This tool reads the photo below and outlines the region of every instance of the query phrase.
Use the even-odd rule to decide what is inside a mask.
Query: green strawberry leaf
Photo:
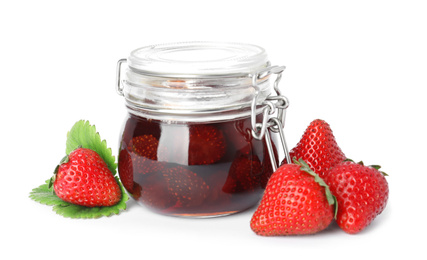
[[[46,181],[45,184],[33,189],[30,193],[30,198],[39,203],[50,206],[53,206],[53,211],[62,216],[70,218],[82,218],[86,219],[93,218],[99,218],[103,216],[110,216],[114,214],[119,214],[120,211],[126,209],[126,202],[129,198],[125,191],[123,186],[119,181],[117,177],[115,177],[121,189],[122,193],[122,197],[120,201],[115,205],[108,207],[87,207],[73,204],[66,202],[62,200],[53,192],[53,188],[48,187],[49,180]]]
[[[46,182],[38,187],[33,189],[30,193],[29,197],[35,201],[45,205],[50,205],[48,206],[57,205],[68,205],[69,203],[62,200],[54,194],[53,188],[48,186],[50,181],[51,180],[47,180]]]
[[[101,140],[100,136],[96,129],[94,125],[90,125],[89,121],[81,120],[76,122],[69,132],[67,133],[66,150],[66,154],[70,154],[74,150],[79,147],[90,149],[98,153],[107,164],[111,172],[115,175],[116,173],[117,166],[115,158],[112,154],[111,149],[107,147],[107,144],[105,140]]]

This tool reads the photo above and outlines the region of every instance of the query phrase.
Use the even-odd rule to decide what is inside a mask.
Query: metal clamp
[[[282,72],[284,71],[286,67],[284,66],[270,66],[253,74],[248,75],[252,77],[252,84],[256,90],[257,88],[258,90],[257,84],[258,80],[266,77],[272,75],[270,74],[275,74],[278,76],[277,77],[274,83],[274,88],[278,95],[281,95],[278,85],[280,81],[282,76]]]
[[[120,59],[117,64],[116,71],[116,90],[119,95],[124,96],[123,89],[123,87],[121,83],[121,68],[123,63],[127,62],[127,59]]]
[[[272,66],[274,67],[269,67],[252,75],[252,82],[256,92],[251,105],[251,113],[252,135],[256,139],[261,140],[265,137],[267,147],[274,172],[279,166],[275,159],[273,147],[270,136],[270,132],[279,134],[280,139],[287,163],[291,163],[291,162],[283,130],[285,122],[286,110],[289,106],[289,102],[287,98],[281,94],[281,92],[278,87],[280,81],[285,67],[281,66]],[[277,76],[273,86],[276,93],[276,96],[269,95],[266,99],[259,103],[258,99],[259,91],[258,93],[257,81],[260,79],[268,76],[275,73]],[[257,112],[257,105],[262,106],[262,122],[258,123],[256,122]]]
[[[291,163],[291,160],[286,142],[282,124],[280,122],[277,118],[274,117],[269,119],[269,123],[271,120],[272,124],[272,126],[268,129],[273,132],[274,125],[278,131],[280,139],[280,142],[285,155],[285,159],[288,165],[289,164]],[[270,157],[273,169],[275,171],[279,165],[276,161],[275,158],[269,131],[267,131],[265,136],[266,140],[267,147]]]

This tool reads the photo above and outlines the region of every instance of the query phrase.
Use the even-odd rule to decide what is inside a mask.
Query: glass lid
[[[152,45],[136,49],[132,52],[128,58],[128,66],[142,74],[147,75],[169,77],[182,77],[237,76],[244,76],[268,66],[268,58],[265,50],[258,46],[249,44],[216,42],[182,42],[180,43],[175,43]]]

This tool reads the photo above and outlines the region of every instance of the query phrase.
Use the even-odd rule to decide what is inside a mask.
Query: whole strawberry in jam
[[[142,136],[138,136],[134,137],[129,145],[128,149],[133,152],[142,157],[152,160],[157,160],[157,152],[159,141],[152,135],[140,135]]]
[[[204,181],[204,180],[195,173],[181,166],[176,167],[167,169],[163,171],[162,175],[166,184],[168,190],[171,197],[176,199],[179,207],[192,207],[200,205],[204,201],[207,196],[209,192],[209,187]]]
[[[135,177],[134,174],[142,174],[142,175],[154,172],[160,172],[163,168],[163,164],[157,161],[158,141],[154,136],[150,135],[143,135],[132,138],[131,142],[126,146],[123,142],[123,146],[127,147],[127,149],[122,149],[119,154],[119,160],[118,165],[119,175],[122,182],[125,188],[131,193],[133,192],[134,180]]]
[[[166,184],[166,180],[162,174],[149,174],[144,176],[143,180],[137,182],[142,184],[141,186],[135,182],[135,187],[132,196],[136,199],[143,203],[144,205],[149,207],[156,211],[161,211],[173,206],[176,205],[177,201],[178,201],[176,197],[171,195],[167,185]]]
[[[295,161],[291,164],[285,164],[278,168],[269,179],[265,192],[257,209],[253,215],[250,224],[251,228],[256,234],[266,236],[293,235],[312,234],[320,231],[328,227],[334,217],[335,207],[336,200],[329,190],[327,186],[319,176],[311,170],[303,160]]]
[[[158,153],[159,141],[152,135],[143,135],[132,138],[131,142],[128,146],[128,151],[130,151],[131,158],[135,173],[140,174],[147,174],[153,172],[160,172],[163,168],[163,164],[158,161]]]
[[[213,126],[209,125],[192,125],[189,129],[189,144],[188,165],[201,165],[212,164],[218,161],[222,158],[226,151],[226,141],[223,135],[222,131]]]
[[[361,163],[355,163],[351,161],[344,161],[339,164],[330,170],[325,179],[325,181],[329,186],[332,193],[336,196],[338,203],[337,224],[346,232],[352,234],[358,233],[371,223],[384,209],[387,203],[389,192],[388,184],[384,176],[384,173],[379,171],[379,166],[365,166]]]
[[[256,189],[261,187],[261,179],[263,171],[262,165],[260,160],[254,155],[250,156],[242,155],[234,159],[233,163],[231,164],[229,173],[226,181],[222,189],[225,193],[234,193],[239,192],[252,191]]]
[[[346,159],[345,155],[341,150],[336,141],[330,126],[325,120],[316,119],[310,123],[299,142],[289,153],[291,158],[302,159],[309,165],[311,169],[317,173],[320,177],[324,177],[325,173],[332,167]]]
[[[121,150],[119,154],[119,159],[118,166],[120,179],[123,185],[126,189],[128,191],[131,193],[133,192],[134,183],[133,166],[132,159],[130,153],[126,150]]]
[[[55,175],[53,178],[53,187],[56,195],[63,200],[73,204],[89,207],[112,206],[116,204],[120,201],[122,196],[120,187],[111,171],[101,157],[93,150],[82,148],[77,148],[64,158],[55,170]]]

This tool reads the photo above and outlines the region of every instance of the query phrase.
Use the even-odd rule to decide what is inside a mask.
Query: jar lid
[[[117,65],[117,92],[125,97],[126,104],[131,113],[158,120],[203,122],[210,121],[224,120],[252,115],[252,104],[255,99],[257,105],[259,105],[274,92],[278,93],[277,84],[284,66],[271,66],[265,50],[258,46],[250,44],[215,42],[183,42],[154,45],[139,48],[131,52],[127,59],[120,59]],[[121,80],[121,67],[122,63],[127,63],[124,80]],[[270,85],[270,77],[273,73],[277,75],[274,85]]]
[[[142,74],[147,75],[169,77],[177,77],[175,76],[190,78],[194,77],[225,76],[233,76],[246,75],[264,68],[269,64],[267,55],[264,49],[256,45],[237,43],[211,42],[181,42],[146,46],[133,51],[128,58],[128,66]]]

